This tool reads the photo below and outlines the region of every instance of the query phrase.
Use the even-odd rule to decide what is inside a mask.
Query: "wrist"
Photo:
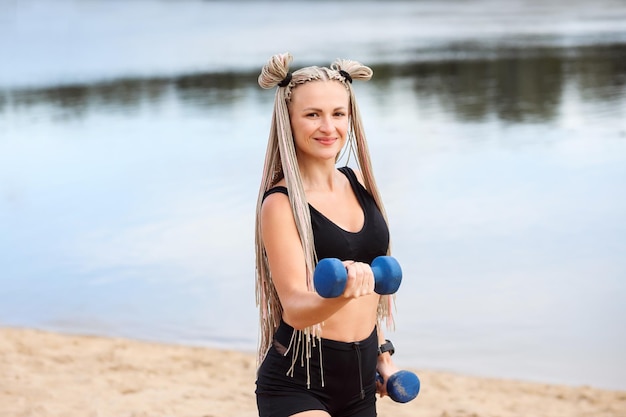
[[[395,352],[395,348],[393,344],[390,340],[385,340],[385,342],[379,345],[378,350],[378,355],[379,357],[385,354],[386,353],[390,356],[394,354]]]

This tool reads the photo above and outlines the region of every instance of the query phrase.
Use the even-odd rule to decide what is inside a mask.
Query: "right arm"
[[[326,320],[355,298],[373,293],[374,283],[373,275],[369,265],[347,261],[343,261],[348,271],[348,278],[346,288],[340,297],[328,299],[323,298],[316,293],[308,290],[306,276],[305,257],[289,201],[288,197],[281,193],[273,193],[266,198],[261,209],[261,230],[273,282],[283,308],[283,318],[288,324],[297,329],[302,329]]]

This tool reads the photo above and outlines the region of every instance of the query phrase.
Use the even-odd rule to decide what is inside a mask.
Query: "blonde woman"
[[[275,104],[257,210],[256,246],[257,250],[257,301],[259,305],[261,330],[256,394],[260,416],[376,416],[375,394],[386,395],[384,385],[376,382],[376,371],[386,380],[397,370],[384,346],[389,346],[380,327],[383,320],[391,324],[391,296],[381,296],[374,292],[374,278],[370,264],[375,257],[389,254],[389,232],[383,206],[374,179],[360,116],[352,88],[353,80],[369,80],[372,75],[371,69],[355,61],[337,60],[329,67],[309,67],[290,72],[291,54],[280,54],[272,57],[262,70],[258,83],[264,88],[276,88]],[[312,276],[317,261],[324,258],[340,258],[347,271],[347,284],[340,297],[324,299],[314,291]],[[345,150],[355,154],[359,169],[336,166],[340,155]]]

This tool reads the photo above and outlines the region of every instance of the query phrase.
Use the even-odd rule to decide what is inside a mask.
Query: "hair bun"
[[[289,67],[293,59],[292,55],[289,52],[285,53],[273,55],[267,63],[262,69],[261,73],[258,78],[258,82],[261,87],[265,89],[273,88],[283,81],[289,72]]]
[[[344,59],[337,59],[331,64],[331,69],[338,71],[344,71],[348,73],[353,80],[359,80],[366,81],[371,79],[373,72],[371,68],[360,63],[356,61]]]

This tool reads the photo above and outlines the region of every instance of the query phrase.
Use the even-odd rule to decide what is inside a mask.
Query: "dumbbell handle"
[[[337,297],[342,294],[345,289],[347,278],[347,271],[341,260],[334,258],[326,258],[319,261],[314,272],[314,283],[316,291],[324,298],[332,298]],[[371,268],[374,275],[375,285],[375,292],[379,294],[394,294],[398,289],[402,279],[402,273],[401,268],[396,259],[390,256],[379,256],[371,263]]]

